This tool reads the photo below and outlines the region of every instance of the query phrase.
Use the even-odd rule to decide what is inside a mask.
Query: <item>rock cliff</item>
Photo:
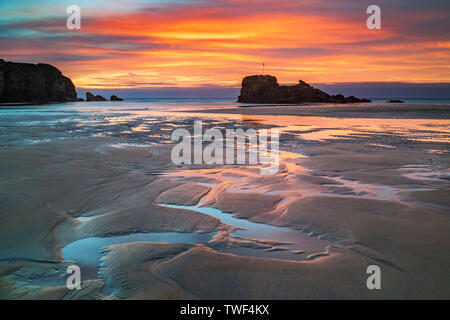
[[[77,94],[74,86],[71,80],[63,75],[60,70],[48,64],[36,64],[22,63],[6,62],[0,58],[0,103],[39,103],[58,102],[77,101]]]
[[[352,96],[346,97],[340,94],[336,95],[330,95],[318,89],[314,88],[302,80],[301,79],[297,85],[289,86],[280,86],[277,81],[276,77],[268,75],[255,75],[245,77],[242,82],[241,94],[238,99],[238,102],[249,103],[266,103],[270,104],[287,103],[285,104],[294,103],[314,102],[333,103],[345,103],[370,102],[370,100],[364,99],[359,99]]]

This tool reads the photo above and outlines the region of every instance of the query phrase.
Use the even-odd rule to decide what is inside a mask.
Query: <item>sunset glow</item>
[[[225,86],[239,86],[242,76],[262,73],[262,61],[266,66],[266,73],[276,75],[281,83],[294,83],[301,79],[313,83],[389,81],[418,82],[448,82],[450,78],[449,4],[445,1],[431,1],[439,4],[432,7],[421,1],[410,1],[407,7],[404,1],[377,1],[382,10],[382,30],[368,30],[366,25],[368,1],[330,1],[213,0],[163,1],[112,1],[107,9],[93,1],[78,1],[82,14],[82,28],[78,31],[67,30],[65,9],[71,1],[46,2],[44,7],[36,1],[27,0],[9,4],[0,3],[0,59],[25,62],[46,62],[56,66],[72,79],[78,88],[137,88],[179,86],[184,87],[212,85]]]

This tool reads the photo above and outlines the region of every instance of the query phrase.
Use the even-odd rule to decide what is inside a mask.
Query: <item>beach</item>
[[[346,105],[313,104],[293,106],[263,106],[236,104],[231,99],[185,100],[162,100],[52,104],[40,106],[13,106],[0,108],[0,202],[0,299],[11,299],[449,299],[450,293],[449,269],[450,225],[450,103],[365,103]],[[175,143],[171,138],[173,130],[181,128],[192,132],[195,121],[202,120],[204,128],[229,129],[279,129],[280,162],[276,175],[262,175],[258,166],[230,164],[174,164],[170,156]],[[67,267],[75,263],[81,267],[82,290],[69,290],[65,284]],[[369,265],[379,265],[382,273],[382,290],[369,290],[366,284]]]

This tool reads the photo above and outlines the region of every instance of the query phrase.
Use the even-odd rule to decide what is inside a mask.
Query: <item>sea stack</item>
[[[370,102],[370,100],[357,98],[352,96],[346,97],[340,94],[336,95],[330,95],[318,89],[314,88],[302,80],[301,79],[297,85],[289,86],[280,86],[277,81],[276,77],[269,75],[255,75],[245,77],[242,82],[241,92],[237,102],[248,103],[289,104],[311,102],[334,103],[345,103]]]
[[[117,95],[113,95],[110,97],[110,101],[123,101],[123,99],[119,97],[115,96]]]
[[[107,99],[100,95],[94,95],[90,92],[86,92],[86,101],[107,101]]]
[[[25,103],[38,104],[54,102],[58,102],[77,101],[77,95],[75,87],[70,79],[62,74],[60,70],[51,65],[42,63],[36,64],[24,63],[6,62],[0,58],[0,103]]]

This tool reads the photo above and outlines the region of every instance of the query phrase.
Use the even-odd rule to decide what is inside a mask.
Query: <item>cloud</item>
[[[203,86],[208,84],[227,85],[238,85],[243,75],[261,73],[261,63],[265,62],[267,72],[276,74],[281,82],[294,82],[301,78],[309,82],[350,81],[405,81],[438,82],[450,79],[448,64],[450,57],[450,2],[434,0],[426,1],[380,0],[376,3],[382,8],[382,29],[378,31],[367,30],[365,23],[367,16],[365,9],[372,2],[347,0],[332,1],[316,0],[305,1],[245,0],[195,0],[161,1],[115,0],[107,5],[99,1],[82,1],[82,31],[66,30],[64,5],[54,1],[25,1],[7,5],[0,16],[0,56],[9,60],[52,63],[56,65],[72,78],[77,86],[111,87],[117,85],[124,87],[162,86],[166,84],[184,86],[188,83],[193,86]],[[130,80],[125,74],[134,74],[136,79]]]

